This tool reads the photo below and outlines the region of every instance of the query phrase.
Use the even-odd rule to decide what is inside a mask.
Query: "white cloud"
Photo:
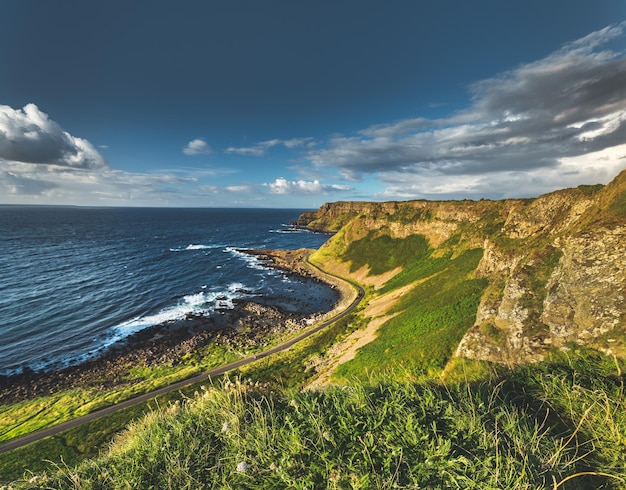
[[[22,109],[14,109],[9,106],[0,105],[0,160],[11,161],[41,165],[55,165],[79,169],[95,169],[107,167],[104,159],[89,141],[75,137],[64,131],[57,123],[52,120],[34,104],[28,104]]]
[[[227,186],[223,189],[227,192],[234,193],[248,193],[252,192],[252,188],[250,186],[246,185],[229,185],[231,186]]]
[[[480,174],[455,175],[453,179],[437,173],[429,174],[409,174],[405,172],[388,172],[383,174],[382,179],[387,186],[384,191],[375,197],[388,200],[413,199],[433,199],[438,200],[457,199],[461,196],[474,199],[485,198],[498,199],[520,197],[532,197],[558,189],[572,187],[585,183],[597,183],[608,184],[626,165],[626,144],[579,156],[559,159],[558,166],[538,168],[531,171],[492,172]]]
[[[301,147],[308,143],[312,141],[312,138],[308,137],[306,138],[294,138],[287,140],[272,140],[272,142],[276,142],[271,146],[281,145],[289,149],[292,149],[297,147]]]
[[[244,156],[261,156],[265,155],[266,151],[264,148],[256,147],[246,147],[240,148],[230,147],[225,150],[226,153],[233,154],[238,154]]]
[[[71,135],[63,130],[58,123],[52,120],[34,104],[28,104],[22,109],[14,109],[8,106],[0,106],[0,197],[4,203],[89,204],[162,204],[174,194],[181,194],[181,189],[195,184],[199,177],[190,173],[181,176],[167,173],[135,173],[111,169],[89,141]]]
[[[187,144],[182,150],[185,155],[193,156],[198,155],[206,154],[210,154],[212,151],[210,147],[207,142],[201,139],[194,139]]]
[[[574,185],[603,180],[603,164],[585,167],[590,155],[626,144],[626,53],[603,49],[607,42],[624,36],[625,22],[596,32],[570,43],[543,59],[523,65],[489,79],[476,82],[470,88],[471,106],[445,119],[413,118],[365,128],[352,136],[335,136],[324,146],[307,152],[307,158],[317,169],[332,168],[346,180],[359,181],[369,175],[376,175],[387,187],[388,196],[410,198],[431,196],[466,197],[500,194],[535,195],[544,190],[553,190],[564,185],[559,175],[578,164],[582,169],[566,182]],[[619,171],[626,163],[623,159],[613,170]]]
[[[322,194],[326,194],[334,192],[346,192],[352,190],[351,187],[343,185],[327,185],[321,184],[319,180],[309,181],[300,180],[296,181],[289,181],[283,178],[277,178],[274,183],[263,184],[268,187],[271,193],[276,194],[304,194],[309,195]]]

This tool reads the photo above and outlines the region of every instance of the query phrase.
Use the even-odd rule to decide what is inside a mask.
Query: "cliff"
[[[406,246],[408,238],[423,237],[428,245],[426,261],[452,260],[468,250],[480,250],[482,255],[470,276],[487,281],[475,313],[474,325],[466,330],[456,348],[456,356],[512,364],[542,360],[551,349],[567,350],[572,344],[582,344],[619,356],[626,354],[626,170],[608,185],[586,186],[558,191],[537,198],[496,201],[420,201],[375,203],[343,202],[325,204],[318,211],[304,214],[298,221],[298,225],[337,233],[316,254],[317,260],[338,271],[379,289],[403,270],[404,263],[389,261],[387,257],[395,254],[393,247]],[[371,253],[385,238],[386,252]],[[408,284],[411,278],[404,278],[402,284]]]

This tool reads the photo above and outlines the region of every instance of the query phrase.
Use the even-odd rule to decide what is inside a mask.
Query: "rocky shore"
[[[188,316],[185,320],[167,323],[142,330],[113,346],[97,358],[53,372],[37,372],[27,370],[21,374],[12,376],[0,376],[0,404],[9,404],[75,387],[107,390],[120,386],[139,382],[128,377],[129,369],[135,366],[177,365],[206,345],[213,343],[226,346],[235,351],[242,352],[265,345],[273,338],[303,329],[316,321],[324,312],[311,316],[295,312],[287,312],[280,308],[265,303],[264,298],[260,297],[249,300],[236,300],[234,309],[223,308],[211,316]],[[329,280],[317,274],[306,262],[309,251],[303,250],[287,251],[241,250],[259,258],[265,265],[279,269],[289,274],[296,274],[315,280]],[[337,288],[336,284],[329,282],[330,287]],[[328,304],[328,310],[333,309],[333,304]]]

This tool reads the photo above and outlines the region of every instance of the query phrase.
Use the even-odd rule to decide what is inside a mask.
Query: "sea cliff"
[[[626,355],[626,176],[626,170],[607,186],[599,185],[560,190],[534,199],[463,201],[351,202],[326,203],[318,211],[301,214],[296,225],[336,233],[313,257],[327,266],[380,289],[403,270],[403,262],[381,269],[380,263],[409,237],[423,237],[429,246],[427,260],[451,260],[468,250],[481,250],[481,257],[471,274],[474,278],[487,280],[471,327],[466,330],[455,350],[456,356],[508,364],[515,364],[541,360],[553,349],[566,350],[576,343],[619,356]],[[383,238],[388,240],[387,253],[367,255],[377,239],[381,243]]]

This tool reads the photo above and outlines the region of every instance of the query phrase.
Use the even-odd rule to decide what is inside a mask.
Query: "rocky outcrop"
[[[622,325],[626,311],[626,227],[621,226],[610,230],[600,229],[562,240],[563,255],[546,286],[546,296],[540,320],[549,327],[550,340],[553,345],[564,345],[569,342],[585,343],[591,341],[599,347],[611,350],[611,343],[617,342],[617,338],[603,337]],[[603,346],[602,338],[608,344]],[[619,344],[624,345],[621,337]]]
[[[306,216],[302,223],[327,226],[338,232],[335,239],[344,241],[336,250],[345,250],[350,242],[368,236],[390,235],[393,239],[422,234],[433,249],[431,257],[446,257],[466,248],[483,248],[483,256],[475,272],[475,276],[488,278],[489,282],[477,311],[475,325],[469,329],[456,350],[458,356],[510,364],[541,360],[552,348],[567,349],[571,343],[588,345],[620,356],[626,355],[626,170],[607,186],[586,186],[554,192],[537,198],[499,201],[423,201],[376,203],[331,203]]]

